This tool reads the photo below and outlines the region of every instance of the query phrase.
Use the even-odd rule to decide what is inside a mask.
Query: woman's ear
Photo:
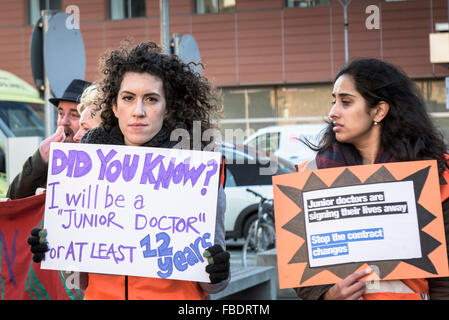
[[[383,101],[382,101],[378,103],[378,104],[373,110],[374,112],[373,117],[373,121],[379,123],[385,118],[389,111],[390,106],[389,105],[387,102]]]

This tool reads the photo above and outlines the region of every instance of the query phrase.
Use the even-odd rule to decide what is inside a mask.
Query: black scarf
[[[114,126],[109,133],[102,127],[98,127],[88,131],[82,138],[81,143],[97,144],[120,145],[125,145],[124,138],[119,126]],[[171,148],[178,143],[176,141],[170,141],[170,132],[164,125],[161,129],[153,138],[140,146],[151,147]]]
[[[332,145],[332,147],[318,153],[316,157],[316,164],[319,169],[345,166],[360,165],[364,164],[362,158],[355,148],[351,145],[339,143],[337,142]],[[381,163],[396,162],[397,160],[388,152],[381,148],[378,153],[374,162],[375,163]]]

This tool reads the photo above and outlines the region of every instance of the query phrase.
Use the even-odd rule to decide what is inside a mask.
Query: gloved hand
[[[45,254],[49,249],[47,243],[47,230],[45,229],[37,228],[33,228],[31,231],[31,235],[32,236],[28,237],[27,242],[32,247],[30,249],[33,254],[33,261],[37,263],[41,262],[43,259]]]
[[[224,249],[218,244],[208,248],[204,251],[203,256],[207,259],[209,264],[206,268],[206,272],[209,273],[209,277],[212,284],[220,282],[227,279],[229,275],[230,269],[230,256],[229,252],[222,250]]]

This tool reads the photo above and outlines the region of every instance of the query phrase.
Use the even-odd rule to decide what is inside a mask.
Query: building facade
[[[318,122],[327,114],[331,103],[331,84],[340,67],[345,63],[345,49],[349,58],[372,57],[384,59],[399,66],[414,79],[423,92],[429,111],[435,115],[435,122],[443,128],[449,127],[446,105],[445,77],[449,75],[449,68],[430,63],[429,34],[435,32],[436,23],[448,22],[448,0],[347,0],[347,46],[345,40],[344,0],[170,0],[169,4],[170,16],[170,34],[192,34],[196,39],[205,69],[203,74],[222,91],[224,104],[222,128],[237,128],[252,130],[276,124]],[[73,4],[79,9],[80,27],[84,41],[86,54],[86,80],[95,81],[98,77],[98,61],[101,54],[109,49],[116,48],[126,37],[136,42],[148,40],[160,43],[160,17],[159,0],[0,0],[0,69],[7,70],[33,84],[30,62],[30,38],[41,9],[50,8],[64,11]]]

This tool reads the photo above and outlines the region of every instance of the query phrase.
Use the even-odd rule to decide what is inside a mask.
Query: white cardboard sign
[[[49,163],[44,226],[48,231],[48,241],[50,249],[41,265],[43,269],[78,271],[94,273],[127,275],[209,282],[205,267],[207,263],[202,256],[205,249],[214,243],[216,214],[221,153],[214,152],[192,151],[172,149],[103,145],[58,143],[52,143]]]
[[[303,192],[309,263],[311,267],[315,267],[361,261],[379,261],[384,260],[421,258],[421,248],[416,207],[412,180],[344,187]],[[372,250],[373,246],[377,250]]]

